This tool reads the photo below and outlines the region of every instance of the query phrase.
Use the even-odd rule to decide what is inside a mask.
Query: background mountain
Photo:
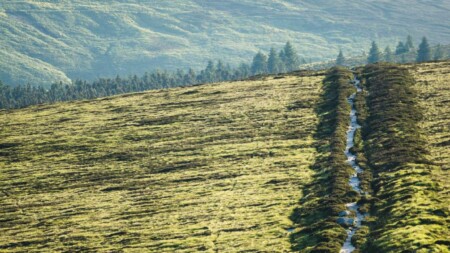
[[[250,60],[253,55],[260,50],[266,51],[272,46],[279,48],[289,39],[306,60],[318,61],[334,58],[341,47],[347,55],[359,55],[368,48],[372,40],[377,40],[381,46],[388,44],[395,48],[396,42],[410,34],[418,41],[422,35],[426,35],[431,44],[450,42],[450,25],[447,21],[450,10],[450,2],[443,0],[358,1],[330,0],[262,0],[258,1],[244,0],[210,1],[196,0],[150,1],[139,0],[85,1],[78,0],[42,1],[1,1],[0,6],[0,79],[9,84],[30,83],[47,85],[55,81],[69,82],[75,78],[92,79],[102,76],[137,74],[156,69],[196,68],[204,67],[208,59],[221,59],[232,64]]]

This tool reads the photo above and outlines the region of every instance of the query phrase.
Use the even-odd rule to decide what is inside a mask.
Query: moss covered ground
[[[346,99],[355,90],[350,83],[354,73],[346,69],[334,68],[326,72],[298,72],[283,76],[256,77],[250,80],[128,94],[94,100],[35,106],[24,109],[0,112],[0,252],[270,252],[338,252],[345,238],[345,229],[336,223],[337,213],[344,209],[344,203],[358,200],[361,211],[371,213],[352,240],[360,252],[449,252],[449,192],[450,137],[449,132],[450,62],[437,62],[403,66],[387,64],[371,65],[353,71],[362,79],[363,91],[357,95],[355,104],[362,130],[356,132],[354,150],[358,155],[358,163],[365,171],[360,177],[365,196],[359,196],[349,188],[348,179],[353,170],[345,164],[345,135],[350,108]]]
[[[426,113],[435,109],[425,109],[420,106],[420,94],[417,90],[418,84],[411,73],[404,67],[389,64],[367,65],[363,71],[364,82],[368,92],[366,99],[368,111],[367,118],[363,129],[364,149],[369,165],[373,173],[372,185],[374,190],[372,213],[372,217],[369,221],[371,229],[368,242],[363,248],[363,252],[448,252],[449,241],[448,216],[448,198],[444,196],[447,182],[435,180],[436,174],[442,173],[443,169],[442,164],[436,163],[431,159],[429,146],[434,145],[432,139],[436,137],[425,133],[424,121]]]
[[[309,183],[313,172],[310,168],[318,154],[312,144],[318,120],[314,110],[320,94],[323,77],[320,73],[308,76],[267,77],[253,80],[130,94],[89,101],[36,106],[20,110],[0,111],[0,252],[38,252],[42,251],[81,252],[282,252],[290,251],[289,228],[294,226],[288,216],[298,204],[304,186]]]
[[[352,174],[352,168],[347,164],[344,152],[346,144],[346,133],[348,126],[348,118],[351,108],[346,99],[356,91],[351,83],[353,76],[352,72],[344,68],[333,68],[328,71],[323,83],[323,92],[316,111],[320,119],[315,136],[315,145],[318,155],[313,167],[315,172],[312,183],[304,190],[305,195],[301,200],[301,204],[293,213],[292,218],[299,228],[292,236],[293,249],[302,252],[339,252],[347,236],[345,229],[336,222],[339,212],[346,210],[345,204],[356,200],[358,194],[352,190],[347,182]]]
[[[436,170],[433,170],[433,179],[439,182],[441,186],[439,197],[443,205],[450,206],[450,126],[450,62],[443,62],[425,63],[417,65],[412,65],[408,66],[410,72],[417,81],[413,87],[418,92],[418,102],[423,114],[424,120],[418,124],[428,145],[429,154],[428,159],[438,166]]]

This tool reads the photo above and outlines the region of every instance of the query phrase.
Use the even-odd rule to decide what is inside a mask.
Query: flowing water
[[[350,150],[354,145],[354,138],[356,130],[361,127],[357,122],[357,117],[354,102],[357,92],[361,92],[362,90],[360,87],[360,81],[355,78],[353,83],[357,91],[351,95],[348,99],[348,101],[351,106],[350,121],[350,125],[347,132],[347,141],[345,153],[347,160],[349,164],[356,172],[350,177],[349,183],[353,190],[357,191],[361,194],[364,194],[360,187],[360,181],[357,175],[362,172],[362,169],[357,165],[356,160],[356,155],[351,153]],[[359,212],[358,209],[359,207],[356,202],[346,203],[347,211],[357,214],[353,219],[352,225],[347,229],[347,238],[340,252],[341,253],[349,253],[354,251],[355,247],[352,245],[351,240],[353,236],[361,225],[362,221],[365,217],[365,215]]]

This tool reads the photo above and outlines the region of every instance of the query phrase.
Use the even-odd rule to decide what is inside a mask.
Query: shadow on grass
[[[315,136],[315,147],[319,154],[312,169],[316,172],[311,183],[305,187],[303,197],[300,201],[300,206],[294,210],[290,217],[298,228],[290,237],[292,250],[304,252],[338,252],[347,237],[345,229],[336,223],[336,219],[339,212],[345,210],[345,202],[356,201],[357,197],[348,184],[348,179],[353,171],[346,163],[346,158],[344,154],[348,119],[348,115],[351,109],[347,102],[347,98],[354,92],[351,84],[352,74],[349,70],[342,68],[333,68],[328,73],[323,82],[323,92],[321,101],[315,110],[320,119]]]

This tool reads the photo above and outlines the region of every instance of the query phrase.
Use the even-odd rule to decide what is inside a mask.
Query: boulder
[[[352,218],[347,218],[341,217],[337,219],[337,223],[342,226],[347,227],[351,227],[355,225],[355,220]]]
[[[346,210],[347,211],[343,211],[339,212],[338,216],[339,214],[339,217],[343,217],[348,216],[352,213],[351,212]]]

